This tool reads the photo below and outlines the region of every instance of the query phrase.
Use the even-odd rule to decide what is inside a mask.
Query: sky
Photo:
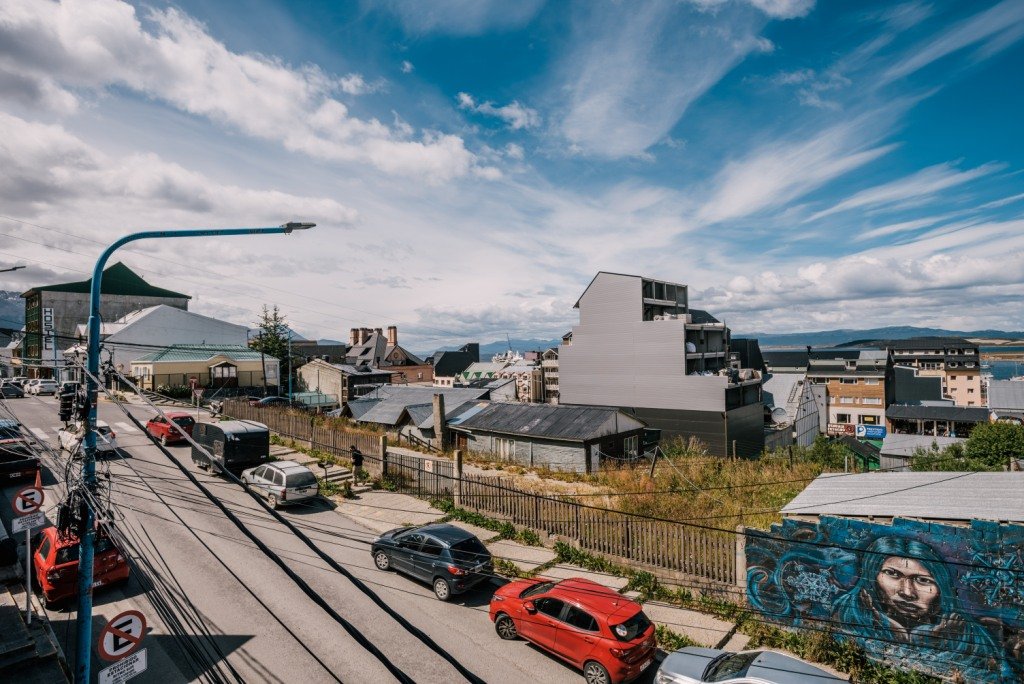
[[[287,236],[200,238],[139,242],[115,255],[152,283],[191,294],[196,312],[251,325],[264,304],[279,306],[296,331],[307,337],[347,339],[349,327],[399,326],[400,342],[420,351],[471,341],[559,337],[579,320],[572,304],[601,269],[688,284],[691,305],[711,311],[736,331],[784,332],[905,325],[1024,330],[1024,0],[817,3],[813,0],[548,1],[526,0],[198,1],[6,0],[0,8],[0,266],[28,266],[0,276],[0,288],[11,290],[87,278],[100,251],[117,237],[136,230],[278,225],[289,220],[316,221],[316,229]]]

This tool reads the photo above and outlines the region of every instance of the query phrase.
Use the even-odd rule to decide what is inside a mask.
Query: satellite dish
[[[773,423],[777,425],[785,423],[788,419],[788,415],[786,409],[779,407],[777,407],[771,410],[771,419]]]

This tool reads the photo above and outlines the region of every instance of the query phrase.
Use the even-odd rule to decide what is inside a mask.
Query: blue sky
[[[637,273],[689,284],[693,303],[724,318],[734,330],[778,332],[903,324],[960,328],[1024,329],[1024,144],[1020,121],[1024,105],[1024,0],[994,2],[816,3],[812,0],[686,0],[675,2],[522,2],[365,0],[361,2],[160,2],[13,0],[0,6],[0,206],[0,262],[29,264],[0,282],[8,290],[81,275],[106,241],[138,228],[276,224],[294,217],[319,222],[316,231],[288,238],[170,241],[140,245],[122,257],[151,281],[195,295],[195,311],[250,323],[263,303],[278,304],[303,334],[344,339],[348,327],[399,324],[402,340],[419,349],[464,341],[559,335],[577,320],[571,305],[598,269]]]

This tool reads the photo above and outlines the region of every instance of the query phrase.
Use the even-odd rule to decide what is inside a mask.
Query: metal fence
[[[414,455],[403,450],[388,449],[385,436],[330,427],[314,426],[310,417],[278,408],[249,406],[246,402],[226,401],[223,412],[231,417],[260,421],[279,434],[310,443],[313,448],[347,457],[353,444],[365,454],[364,467],[375,475],[386,475],[399,492],[427,499],[450,499],[460,507],[529,528],[543,535],[554,535],[576,543],[581,549],[638,566],[664,578],[683,580],[706,589],[733,592],[741,591],[745,578],[742,556],[745,537],[742,533],[714,530],[587,505],[577,501],[524,491],[501,479],[457,472],[456,464],[450,458],[427,455]]]

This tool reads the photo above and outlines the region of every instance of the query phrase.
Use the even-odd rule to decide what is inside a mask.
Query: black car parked
[[[491,555],[479,539],[464,529],[448,524],[430,524],[416,527],[403,527],[392,530],[375,539],[371,547],[371,553],[377,568],[384,571],[392,569],[430,583],[438,600],[447,601],[451,596],[465,592],[493,576],[493,564]]]

